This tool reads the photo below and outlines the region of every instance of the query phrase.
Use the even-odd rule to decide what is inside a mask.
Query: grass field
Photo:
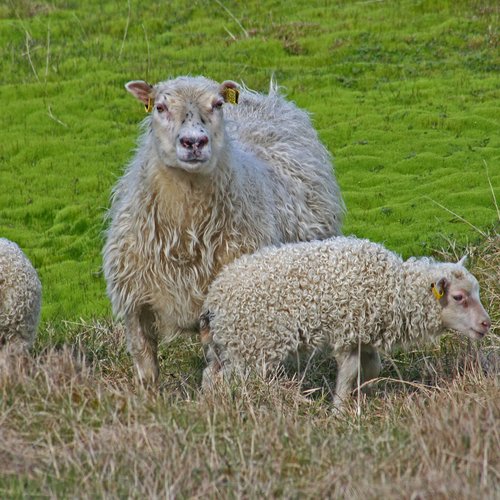
[[[336,158],[337,175],[349,210],[344,231],[382,241],[405,256],[419,255],[456,241],[460,244],[477,241],[479,233],[459,220],[458,215],[485,232],[497,219],[488,178],[499,198],[500,183],[498,117],[498,10],[486,2],[324,2],[295,1],[286,9],[277,2],[235,2],[228,13],[218,1],[178,2],[91,1],[87,2],[9,0],[0,10],[1,119],[0,233],[20,243],[39,270],[45,284],[43,320],[97,318],[110,315],[100,270],[103,222],[111,187],[131,156],[144,110],[122,88],[128,80],[144,78],[154,82],[181,74],[203,74],[218,80],[235,79],[264,92],[273,73],[290,98],[311,112],[322,138]]]
[[[497,498],[500,490],[499,292],[500,106],[499,6],[493,1],[361,1],[295,0],[291,2],[207,0],[151,2],[131,0],[9,0],[0,3],[0,235],[18,242],[39,271],[44,288],[43,319],[33,358],[19,359],[0,354],[0,497],[202,497]],[[162,351],[162,388],[159,395],[136,390],[120,324],[113,323],[101,270],[102,231],[111,188],[132,154],[144,111],[122,88],[129,79],[146,79],[153,82],[184,74],[202,74],[217,80],[232,79],[264,92],[273,74],[289,98],[311,112],[320,136],[335,157],[336,174],[348,208],[344,231],[381,242],[404,256],[430,254],[452,259],[467,251],[472,254],[472,270],[479,276],[495,327],[479,351],[451,335],[429,349],[387,358],[373,397],[338,420],[331,416],[327,390],[334,382],[334,366],[319,359],[301,389],[296,380],[246,381],[210,398],[197,392],[204,359],[197,338],[182,338]]]

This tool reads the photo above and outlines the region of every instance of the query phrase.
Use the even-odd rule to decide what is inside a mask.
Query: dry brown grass
[[[379,498],[494,498],[500,484],[500,438],[497,424],[500,416],[499,381],[470,366],[450,380],[441,380],[438,388],[390,392],[372,398],[358,419],[354,410],[340,418],[332,416],[327,401],[305,398],[298,385],[292,382],[251,380],[222,390],[214,395],[174,401],[169,396],[143,392],[135,393],[128,384],[120,386],[105,379],[66,348],[60,351],[50,350],[38,358],[19,363],[17,359],[2,357],[1,398],[0,412],[2,416],[0,458],[3,492],[86,497],[102,496],[193,497],[316,497],[337,496]]]
[[[131,364],[125,350],[122,326],[102,323],[66,325],[67,341],[60,347],[49,347],[56,335],[49,327],[43,333],[33,356],[22,356],[5,350],[0,353],[0,493],[1,497],[71,497],[260,498],[264,497],[309,498],[336,497],[359,498],[497,498],[500,485],[500,396],[498,375],[499,337],[499,238],[495,235],[474,252],[473,269],[483,285],[483,295],[494,321],[493,332],[479,350],[450,334],[440,344],[426,350],[397,354],[393,360],[385,360],[383,376],[370,397],[363,396],[361,410],[358,416],[355,397],[350,410],[339,417],[332,415],[327,386],[333,384],[332,366],[324,360],[309,368],[302,386],[292,377],[264,381],[252,377],[210,395],[201,395],[198,389],[202,364],[201,347],[193,338],[162,352],[165,378],[160,393],[138,390],[132,382]]]

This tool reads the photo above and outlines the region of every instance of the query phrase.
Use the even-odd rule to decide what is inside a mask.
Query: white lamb
[[[380,360],[377,349],[389,350],[396,344],[407,345],[436,336],[448,327],[475,339],[482,338],[491,326],[490,320],[480,301],[478,281],[459,263],[439,263],[429,258],[410,259],[405,262],[397,255],[376,243],[351,237],[340,237],[321,241],[283,245],[278,248],[266,248],[250,256],[244,256],[224,268],[209,288],[201,321],[202,340],[208,344],[208,364],[203,377],[203,387],[209,387],[223,375],[227,376],[235,366],[275,366],[301,347],[312,349],[327,345],[331,346],[339,368],[334,404],[340,406],[352,389],[358,373],[358,361],[360,357],[363,381],[379,376]]]
[[[330,155],[320,142],[307,114],[280,96],[273,86],[268,96],[242,89],[241,93],[234,82],[219,84],[202,77],[182,77],[153,86],[141,81],[129,82],[125,87],[153,113],[143,123],[144,131],[136,155],[115,188],[109,213],[110,224],[103,252],[107,289],[115,314],[125,320],[128,343],[140,380],[148,384],[158,378],[157,344],[160,336],[196,327],[208,285],[223,266],[241,255],[271,244],[325,238],[339,234],[344,206],[333,172]]]
[[[25,348],[30,348],[35,339],[40,316],[42,287],[36,271],[26,256],[16,244],[4,238],[0,238],[0,345],[8,344]]]

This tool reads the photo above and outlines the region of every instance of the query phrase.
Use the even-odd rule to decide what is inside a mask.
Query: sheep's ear
[[[457,264],[465,267],[465,265],[467,261],[467,255],[464,255],[458,262]]]
[[[233,81],[224,81],[220,86],[219,91],[220,95],[224,98],[224,101],[233,104],[237,104],[239,97],[239,92],[238,85]]]
[[[144,81],[137,80],[128,82],[125,86],[126,90],[139,100],[145,105],[149,105],[148,104],[153,96],[153,86]]]
[[[431,284],[431,290],[436,299],[439,300],[444,297],[445,294],[449,285],[449,283],[447,279],[443,277],[436,282]]]
[[[447,278],[443,277],[439,279],[439,280],[437,283],[437,287],[444,291],[446,291],[447,290],[449,286],[449,282]]]

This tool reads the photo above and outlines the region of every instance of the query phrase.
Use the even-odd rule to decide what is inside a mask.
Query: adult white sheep
[[[125,87],[153,113],[146,118],[137,153],[114,190],[109,214],[110,224],[103,252],[107,290],[115,314],[125,320],[128,344],[140,380],[148,384],[158,378],[157,342],[161,336],[197,326],[202,304],[209,284],[222,266],[244,253],[250,253],[266,245],[325,238],[339,233],[344,206],[333,172],[330,155],[320,142],[307,114],[280,96],[273,84],[269,95],[263,95],[244,89],[240,92],[236,83],[228,81],[219,84],[202,77],[181,77],[152,86],[142,81],[129,82]],[[226,100],[236,104],[239,95],[238,105],[223,106]]]
[[[40,316],[42,287],[36,271],[29,260],[16,243],[0,237],[0,345],[8,344],[25,348],[30,348],[35,339]]]
[[[234,365],[274,366],[301,347],[313,349],[326,345],[331,346],[339,367],[334,404],[339,406],[352,389],[357,376],[359,359],[364,381],[379,376],[380,360],[377,349],[389,350],[396,344],[407,345],[434,337],[449,327],[473,339],[482,338],[491,326],[490,320],[480,301],[478,281],[459,263],[439,263],[429,258],[410,259],[405,262],[397,255],[376,243],[351,237],[339,237],[321,241],[283,245],[279,248],[263,249],[251,256],[244,256],[224,268],[209,288],[201,321],[202,338],[208,345],[209,364],[204,373],[203,384],[206,388],[222,375],[230,373]]]

